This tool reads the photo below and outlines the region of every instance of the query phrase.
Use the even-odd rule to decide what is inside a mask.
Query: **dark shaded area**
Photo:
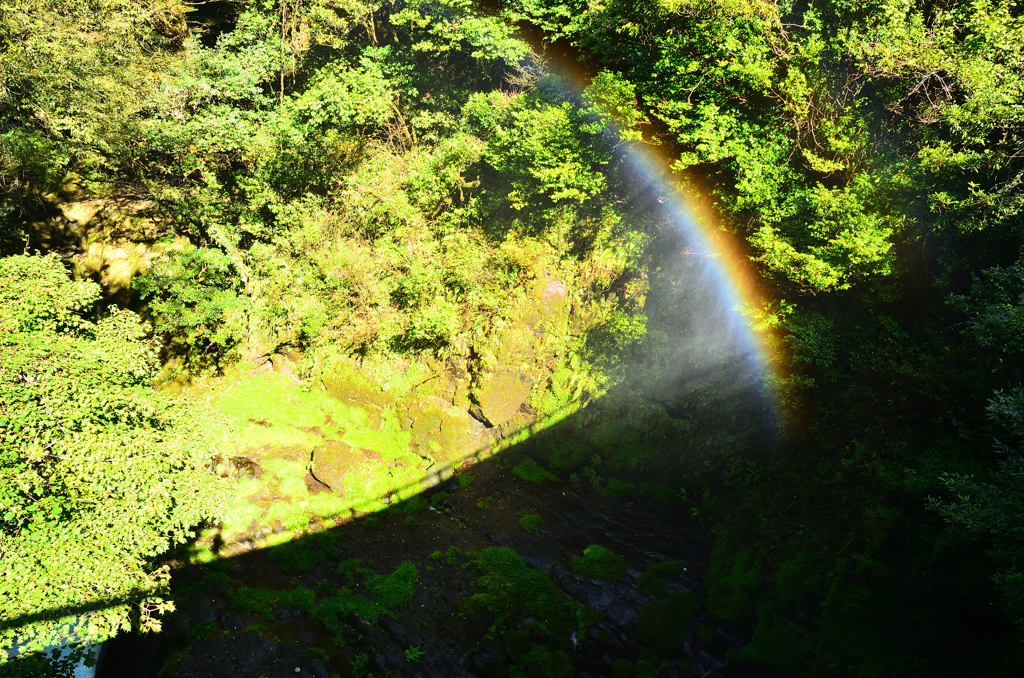
[[[185,676],[370,675],[452,676],[505,676],[516,665],[531,675],[619,676],[644,674],[623,673],[644,659],[663,667],[662,676],[721,675],[726,651],[741,641],[717,626],[701,606],[701,577],[707,563],[707,537],[679,499],[656,500],[650,497],[604,498],[590,488],[563,481],[535,484],[519,478],[511,469],[525,460],[526,445],[463,468],[475,481],[462,488],[458,476],[438,488],[374,516],[338,519],[337,524],[274,548],[260,549],[259,539],[226,546],[239,555],[205,565],[185,566],[176,573],[173,586],[178,610],[166,619],[161,635],[119,637],[104,647],[97,676]],[[496,595],[484,579],[497,577],[474,556],[495,548],[512,549],[530,571],[550,580],[561,599],[547,605],[576,610],[569,637],[558,637],[554,612],[530,610],[531,601],[546,594],[509,575],[524,603],[489,609],[486,600]],[[326,610],[342,588],[378,605],[389,596],[380,579],[408,562],[419,575],[409,603],[395,606],[372,620],[372,610],[332,614]],[[625,575],[610,581],[575,573],[573,559],[596,543],[625,561]],[[575,422],[566,422],[529,443],[533,451],[563,434]],[[692,598],[694,609],[682,616],[664,601]],[[523,515],[539,515],[540,529],[528,533],[519,523]],[[560,653],[572,662],[571,672],[552,673]],[[651,576],[665,585],[651,587]]]

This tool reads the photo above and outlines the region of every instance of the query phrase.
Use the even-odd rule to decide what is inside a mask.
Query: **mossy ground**
[[[291,377],[271,371],[257,374],[237,372],[219,379],[205,381],[190,388],[188,394],[209,404],[221,417],[221,426],[213,435],[216,446],[210,457],[220,457],[222,473],[233,474],[231,460],[243,457],[258,465],[259,473],[240,473],[225,504],[220,532],[224,541],[265,528],[268,545],[284,541],[290,534],[322,521],[386,509],[387,503],[417,497],[429,463],[410,450],[411,434],[401,426],[392,410],[384,407],[378,413],[334,398],[320,387],[297,384]],[[318,492],[305,481],[315,448],[329,441],[341,441],[356,449],[368,450],[367,463],[346,472],[343,489]],[[380,417],[373,427],[369,425],[371,416]]]

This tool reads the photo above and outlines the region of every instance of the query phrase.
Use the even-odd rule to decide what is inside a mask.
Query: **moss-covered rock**
[[[343,492],[345,474],[367,465],[368,459],[360,450],[356,449],[344,442],[336,440],[329,440],[315,449],[313,455],[311,473],[318,480],[337,492]]]

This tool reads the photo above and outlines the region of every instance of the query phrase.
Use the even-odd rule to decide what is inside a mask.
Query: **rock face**
[[[509,300],[508,318],[490,341],[491,367],[484,372],[476,358],[456,354],[445,359],[425,358],[389,367],[415,385],[386,389],[354,365],[322,378],[323,387],[333,398],[367,412],[366,427],[379,432],[384,428],[384,420],[397,421],[402,431],[410,436],[410,450],[428,461],[440,465],[452,465],[485,448],[497,439],[515,432],[532,421],[536,412],[528,404],[535,388],[546,383],[553,365],[557,364],[566,340],[569,310],[569,287],[562,281],[546,275],[535,281],[525,294]],[[337,490],[342,484],[346,465],[359,462],[344,444],[337,443],[314,452],[313,477]]]
[[[311,474],[316,480],[326,485],[331,489],[339,493],[343,492],[346,471],[367,465],[368,458],[358,449],[354,449],[344,441],[330,440],[313,450],[313,454]]]
[[[490,426],[498,426],[510,420],[529,397],[532,389],[532,379],[512,370],[503,370],[494,373],[482,379],[476,393],[476,397],[479,403],[478,415]]]

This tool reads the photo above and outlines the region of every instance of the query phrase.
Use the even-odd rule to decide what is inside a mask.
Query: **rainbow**
[[[773,297],[764,279],[759,275],[745,242],[739,235],[725,229],[716,209],[709,199],[710,191],[700,190],[700,182],[695,176],[678,174],[673,167],[674,159],[664,145],[641,141],[625,141],[617,147],[625,166],[641,183],[641,190],[647,191],[661,204],[664,215],[680,233],[687,246],[683,254],[698,256],[704,263],[702,277],[711,287],[718,306],[716,310],[728,320],[721,329],[738,347],[738,359],[745,361],[771,421],[770,426],[777,430],[785,428],[781,394],[782,385],[788,372],[788,362],[781,338],[775,329],[761,320]],[[585,100],[584,91],[595,73],[587,72],[570,51],[549,50],[550,45],[534,31],[527,31],[526,39],[535,49],[539,46],[543,52],[547,72],[561,79],[566,99],[581,105]],[[608,123],[620,134],[615,122],[609,119]]]

